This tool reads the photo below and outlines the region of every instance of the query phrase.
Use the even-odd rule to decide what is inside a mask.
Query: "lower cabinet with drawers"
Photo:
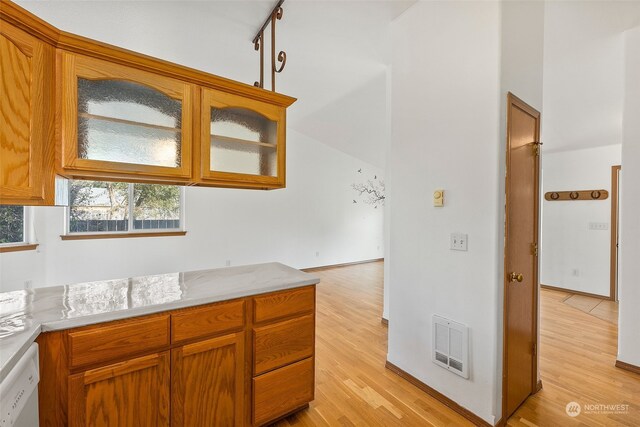
[[[122,426],[258,426],[267,424],[306,407],[314,397],[315,285],[300,288],[248,297],[71,329],[43,333],[37,338],[40,348],[40,375],[39,394],[41,426]]]

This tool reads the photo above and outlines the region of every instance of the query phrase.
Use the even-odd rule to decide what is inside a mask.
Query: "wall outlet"
[[[226,265],[227,267],[231,266],[231,260],[226,260],[225,266]]]
[[[608,230],[609,228],[609,223],[605,222],[590,222],[589,225],[589,230]]]
[[[572,276],[577,277],[579,276],[579,269],[573,269],[572,272]]]
[[[450,249],[460,251],[468,251],[468,235],[463,233],[451,233],[450,240]]]
[[[24,282],[24,289],[27,290],[31,290],[33,288],[33,284],[32,280],[28,280]]]
[[[315,254],[317,258],[318,257],[320,256],[320,252],[318,251],[317,250]]]

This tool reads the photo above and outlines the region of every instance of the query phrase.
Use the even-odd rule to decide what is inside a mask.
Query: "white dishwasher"
[[[39,425],[38,414],[38,394],[39,368],[38,347],[37,343],[33,343],[5,378],[0,384],[0,427],[36,427]]]

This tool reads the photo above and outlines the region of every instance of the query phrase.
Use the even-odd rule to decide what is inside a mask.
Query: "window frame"
[[[6,252],[35,249],[36,246],[34,237],[33,226],[33,207],[23,205],[23,237],[22,241],[18,242],[0,243],[0,252]]]
[[[97,231],[75,232],[70,232],[70,212],[72,207],[70,202],[65,209],[64,222],[64,234],[60,236],[64,240],[77,240],[94,238],[98,239],[102,238],[121,237],[161,236],[182,235],[186,235],[185,212],[185,186],[178,186],[180,197],[179,203],[180,209],[180,213],[179,217],[180,227],[176,228],[142,229],[134,229],[134,217],[133,213],[134,207],[130,201],[133,200],[134,192],[134,185],[142,183],[128,182],[128,206],[127,231]],[[152,184],[155,185],[169,185],[167,184]],[[69,192],[72,186],[69,185]]]

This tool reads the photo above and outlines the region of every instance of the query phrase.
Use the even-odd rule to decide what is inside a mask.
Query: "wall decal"
[[[378,179],[377,175],[374,175],[373,179],[369,179],[365,182],[355,183],[352,184],[352,188],[358,193],[358,197],[363,203],[371,205],[376,209],[380,206],[384,206],[385,194],[385,185],[383,179]],[[362,167],[357,172],[362,174]],[[354,204],[358,203],[354,198],[353,202]]]

